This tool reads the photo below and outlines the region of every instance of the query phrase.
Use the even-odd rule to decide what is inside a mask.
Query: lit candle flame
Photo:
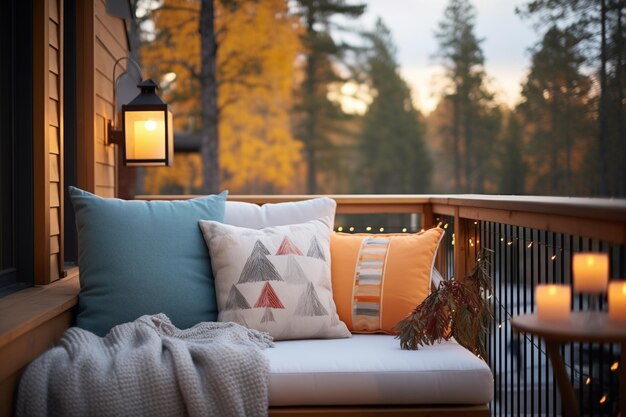
[[[145,129],[149,131],[155,131],[157,127],[157,123],[156,122],[152,120],[149,120],[144,123],[144,125]]]

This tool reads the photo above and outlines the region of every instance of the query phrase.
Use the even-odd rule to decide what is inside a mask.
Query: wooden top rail
[[[423,227],[429,227],[435,223],[432,218],[433,214],[454,216],[456,218],[494,222],[597,239],[619,244],[626,244],[626,199],[524,196],[467,195],[327,195],[337,201],[337,214],[411,213],[424,213]],[[229,201],[242,201],[258,204],[300,201],[320,196],[314,195],[229,195]],[[135,198],[142,200],[181,200],[199,197],[199,195],[174,195],[152,196],[142,195]]]
[[[608,220],[614,220],[620,222],[626,222],[626,199],[590,198],[568,197],[519,196],[483,195],[432,195],[429,199],[433,205],[467,207],[530,212],[545,214],[551,214]]]
[[[345,214],[404,213],[423,213],[425,205],[430,204],[430,196],[426,195],[325,195],[337,201],[337,213]],[[234,201],[247,202],[257,204],[291,202],[300,201],[323,196],[321,195],[229,195],[227,200]],[[139,195],[134,198],[140,200],[183,200],[192,198],[201,197],[201,195]]]

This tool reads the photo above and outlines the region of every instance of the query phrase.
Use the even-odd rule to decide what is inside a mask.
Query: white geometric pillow
[[[352,336],[344,323],[339,320],[332,295],[330,271],[330,217],[294,225],[270,227],[258,230],[239,227],[212,221],[200,221],[200,227],[209,250],[214,275],[218,305],[218,321],[232,321],[250,328],[267,332],[276,340],[319,338],[343,338]]]

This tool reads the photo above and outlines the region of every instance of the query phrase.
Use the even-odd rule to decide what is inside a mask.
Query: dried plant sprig
[[[457,342],[480,357],[485,358],[486,354],[485,342],[487,333],[493,318],[492,308],[488,300],[493,291],[492,280],[489,274],[489,255],[494,252],[484,247],[478,253],[475,266],[470,273],[461,281],[450,279],[442,281],[434,291],[406,317],[393,327],[402,349],[417,350],[420,346],[429,345],[454,337]]]

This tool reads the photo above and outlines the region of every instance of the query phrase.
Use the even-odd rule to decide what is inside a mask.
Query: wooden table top
[[[511,322],[513,329],[519,332],[527,333],[536,335],[546,339],[562,341],[596,342],[600,343],[617,342],[626,343],[626,323],[616,323],[609,320],[607,312],[572,312],[568,320],[558,321],[553,321],[539,320],[536,313],[520,315],[512,318]]]

